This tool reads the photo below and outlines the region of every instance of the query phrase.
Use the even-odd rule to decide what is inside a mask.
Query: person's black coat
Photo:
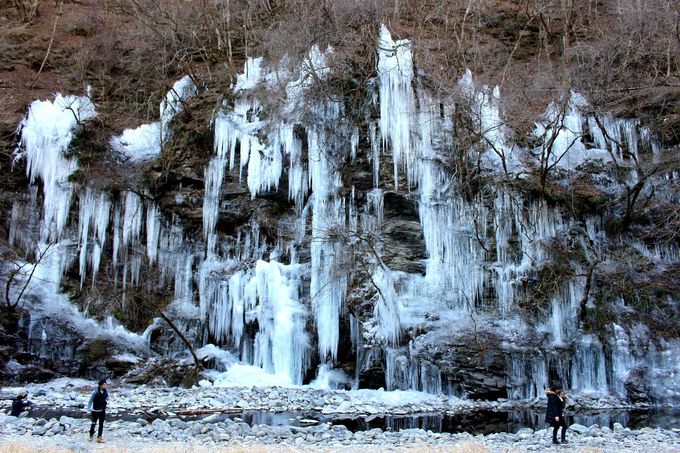
[[[94,391],[90,401],[91,408],[95,411],[103,411],[106,409],[108,398],[108,393],[106,389],[100,390],[98,389]]]
[[[552,424],[556,422],[555,417],[563,418],[564,401],[560,399],[558,395],[549,391],[547,394],[548,400],[545,421]]]
[[[25,401],[21,398],[17,398],[13,400],[10,415],[18,417],[24,410],[27,407],[31,404],[29,401]]]

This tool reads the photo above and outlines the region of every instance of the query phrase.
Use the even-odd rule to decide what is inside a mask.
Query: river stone
[[[187,424],[186,422],[180,419],[170,419],[169,421],[168,419],[168,424],[173,428],[179,429],[182,430],[186,429],[188,425]]]
[[[584,425],[578,424],[571,424],[573,425],[569,426],[569,430],[570,430],[579,434],[583,434],[587,432],[589,428],[585,427]]]
[[[603,432],[599,427],[589,427],[587,431],[588,436],[593,437],[599,437],[603,436],[604,433]]]
[[[221,414],[217,413],[208,416],[200,420],[202,424],[203,423],[205,424],[210,423],[215,423],[219,421],[221,417]]]
[[[64,415],[60,417],[59,422],[64,425],[72,425],[77,422],[76,421],[75,419]]]
[[[614,429],[614,432],[618,432],[623,430],[624,428],[622,424],[617,422],[616,421],[613,425]]]
[[[533,429],[529,428],[523,428],[519,430],[516,433],[517,436],[528,435],[533,435],[534,433]]]
[[[172,431],[170,425],[165,421],[161,419],[155,419],[151,424],[156,431],[168,433]]]
[[[36,435],[43,436],[47,431],[45,427],[43,426],[37,426],[39,427],[35,427],[32,431],[32,435]]]

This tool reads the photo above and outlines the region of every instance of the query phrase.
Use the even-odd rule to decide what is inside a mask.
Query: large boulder
[[[442,376],[448,386],[456,394],[478,399],[495,399],[507,397],[505,362],[505,352],[500,348],[501,340],[491,333],[483,332],[467,332],[436,341],[416,341],[412,355],[418,359],[434,364],[441,370]]]
[[[176,360],[169,358],[156,358],[144,362],[141,366],[134,369],[127,373],[121,380],[126,383],[140,385],[179,386],[189,388],[196,384],[204,378],[194,364]]]
[[[384,195],[384,221],[381,227],[383,242],[381,253],[383,262],[392,270],[424,274],[425,270],[424,260],[427,258],[427,254],[422,227],[420,223],[417,203],[401,194],[389,192]]]

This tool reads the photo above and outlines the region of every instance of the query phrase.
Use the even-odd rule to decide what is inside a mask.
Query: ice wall
[[[106,284],[113,288],[107,296],[125,305],[127,298],[126,289],[129,283],[139,284],[141,278],[148,279],[148,285],[164,285],[164,279],[174,279],[178,301],[193,290],[187,288],[186,243],[177,223],[166,220],[146,194],[123,189],[118,196],[89,185],[82,186],[70,182],[70,176],[78,169],[76,157],[71,157],[70,143],[83,125],[97,115],[89,97],[65,96],[57,94],[54,101],[37,101],[32,104],[26,117],[19,126],[21,137],[16,159],[25,158],[31,184],[41,181],[40,199],[36,190],[30,191],[33,195],[25,204],[19,202],[14,206],[10,238],[12,243],[23,247],[35,257],[35,271],[23,272],[17,282],[20,289],[25,277],[31,279],[22,298],[33,307],[29,330],[40,324],[42,331],[75,332],[88,338],[117,338],[121,346],[148,353],[147,346],[142,338],[127,331],[111,318],[101,326],[78,311],[60,291],[62,279],[76,260],[82,290],[86,284],[97,286],[102,260],[107,262]],[[186,78],[176,83],[161,109],[163,128],[182,107],[184,101],[196,91],[191,80]],[[145,259],[158,266],[158,281],[140,273]],[[31,214],[42,201],[43,216],[41,221]],[[72,205],[74,198],[79,205],[75,215]],[[59,358],[58,350],[53,350],[53,355],[45,358]],[[101,301],[94,299],[87,302],[86,307]],[[58,326],[53,329],[44,327],[51,322]],[[190,266],[188,281],[192,279],[192,270]]]
[[[537,146],[526,150],[511,142],[512,132],[504,122],[499,87],[478,86],[469,70],[458,83],[461,97],[439,99],[416,72],[410,41],[394,39],[384,25],[378,38],[374,105],[367,105],[363,124],[354,124],[353,113],[342,101],[318,95],[315,83],[329,75],[328,62],[333,50],[314,47],[295,70],[271,69],[262,58],[249,58],[214,119],[214,154],[206,165],[201,233],[185,231],[180,220],[164,212],[145,190],[122,190],[118,196],[89,187],[77,188],[67,181],[77,162],[64,154],[79,124],[96,114],[88,98],[58,96],[54,102],[35,102],[22,125],[22,143],[31,181],[43,181],[45,234],[42,243],[59,238],[60,261],[49,268],[56,286],[77,256],[81,287],[96,283],[104,261],[112,262],[114,286],[123,290],[133,285],[175,288],[168,311],[199,347],[209,344],[228,352],[243,370],[254,366],[296,385],[317,374],[319,385],[350,385],[337,367],[351,355],[344,348],[352,345],[357,375],[378,363],[384,370],[385,388],[450,393],[445,365],[408,342],[426,333],[443,345],[484,331],[500,342],[509,398],[536,398],[556,374],[577,391],[624,394],[629,371],[646,363],[627,329],[613,324],[607,340],[584,332],[579,321],[583,304],[590,304],[584,262],[545,299],[541,314],[530,322],[522,307],[540,270],[556,263],[550,245],[578,230],[581,242],[596,250],[606,238],[599,217],[575,220],[570,211],[502,183],[507,176],[523,182],[528,166],[546,163],[550,170],[569,177],[585,164],[614,164],[623,169],[625,184],[635,184],[637,156],[659,151],[651,134],[636,121],[593,112],[583,97],[573,92],[548,107],[534,130]],[[415,203],[426,257],[423,275],[389,269],[382,256],[390,252],[382,227],[395,213],[385,213],[386,193]],[[169,122],[198,90],[189,77],[179,80],[161,104],[159,122],[114,136],[110,146],[136,164],[158,156],[169,133]],[[272,221],[266,239],[256,216],[227,235],[217,227],[227,203],[222,194],[226,184],[244,187],[252,200],[275,194],[285,183],[290,210]],[[481,188],[470,188],[455,160],[476,162],[475,170],[496,181]],[[677,260],[677,250],[635,244],[642,254],[661,260]],[[348,314],[347,294],[361,290],[371,309]],[[347,182],[347,170],[363,164],[370,176],[364,187]],[[455,116],[462,111],[471,116],[471,131],[456,130]],[[465,131],[477,141],[462,150],[456,138]],[[284,94],[279,103],[263,98],[271,90]],[[79,206],[77,221],[68,215],[75,195]],[[24,242],[17,227],[13,227],[13,241]],[[385,167],[391,168],[391,182],[384,184]],[[16,217],[26,214],[17,206]]]
[[[428,258],[425,277],[399,274],[392,277],[400,283],[395,294],[402,328],[440,329],[454,336],[470,329],[473,317],[475,330],[482,323],[508,341],[508,348],[522,348],[515,339],[530,336],[542,352],[510,355],[507,364],[509,397],[528,398],[540,395],[543,387],[559,373],[566,384],[580,391],[625,394],[623,380],[634,361],[625,362],[623,350],[628,347],[620,327],[612,344],[602,344],[597,338],[583,334],[579,320],[586,287],[585,271],[577,266],[576,275],[563,282],[555,295],[549,299],[546,312],[536,325],[529,326],[519,315],[518,304],[528,296],[525,283],[535,278],[538,270],[553,263],[552,242],[564,236],[577,223],[557,207],[500,185],[471,199],[458,175],[443,165],[456,150],[445,135],[453,134],[451,113],[455,108],[446,107],[446,102],[435,99],[414,80],[409,42],[393,42],[389,33],[383,26],[378,46],[380,129],[384,152],[390,153],[395,167],[395,188],[401,172],[417,189],[419,196],[419,212]],[[524,150],[508,141],[510,134],[500,112],[500,89],[476,86],[469,70],[460,80],[461,97],[469,103],[462,109],[470,114],[479,144],[467,151],[490,171],[521,177],[531,159],[552,171],[574,171],[586,163],[598,162],[617,165],[627,177],[629,188],[635,183],[639,150],[650,154],[658,152],[650,133],[635,121],[615,119],[610,115],[591,112],[587,101],[577,93],[567,93],[561,102],[551,103],[534,134],[541,140],[538,148]],[[390,388],[441,389],[421,376],[423,368],[404,347],[388,353],[386,377]],[[596,228],[588,228],[585,240],[596,246],[603,240]],[[563,350],[563,358],[556,362],[552,351]],[[597,225],[597,219],[589,219],[589,225]],[[432,321],[432,313],[437,313],[438,321]]]

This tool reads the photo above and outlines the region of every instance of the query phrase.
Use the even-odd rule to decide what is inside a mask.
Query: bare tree
[[[41,247],[39,244],[36,248],[34,262],[32,263],[19,260],[15,252],[10,249],[6,249],[2,252],[4,264],[4,268],[0,277],[4,282],[4,295],[5,309],[13,311],[18,307],[21,301],[33,279],[35,272],[54,244],[50,242]],[[18,286],[18,293],[13,298],[12,290],[14,286]]]
[[[27,23],[31,22],[38,14],[38,11],[42,0],[9,0],[9,3],[22,22]]]

